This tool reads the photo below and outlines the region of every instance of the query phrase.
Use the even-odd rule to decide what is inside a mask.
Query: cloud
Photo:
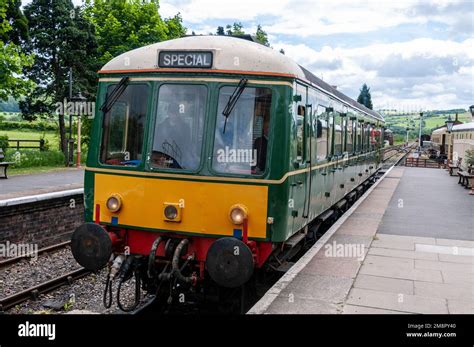
[[[351,0],[316,1],[312,0],[282,0],[260,1],[250,0],[228,1],[202,0],[160,0],[161,11],[164,16],[170,16],[180,12],[188,23],[199,25],[206,21],[219,20],[225,22],[258,20],[263,23],[268,33],[274,35],[297,35],[301,37],[320,36],[345,33],[353,34],[371,32],[386,28],[392,28],[404,24],[415,24],[422,25],[431,22],[443,23],[447,30],[454,28],[472,28],[472,5],[471,1],[453,0],[434,1],[418,0],[388,1],[367,0],[362,3]]]
[[[337,86],[341,91],[354,98],[358,95],[360,86],[364,83],[368,83],[372,91],[373,101],[376,108],[408,108],[424,109],[464,107],[472,103],[473,96],[474,68],[474,39],[469,39],[459,42],[426,38],[421,38],[410,41],[368,45],[363,47],[348,48],[324,46],[321,50],[316,50],[304,44],[274,43],[275,48],[283,48],[288,56],[295,60],[329,83]],[[334,62],[334,67],[329,63]]]

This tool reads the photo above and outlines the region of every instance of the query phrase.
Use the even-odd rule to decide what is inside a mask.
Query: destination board
[[[162,51],[159,53],[158,66],[164,68],[212,68],[213,56],[212,52],[204,51]]]

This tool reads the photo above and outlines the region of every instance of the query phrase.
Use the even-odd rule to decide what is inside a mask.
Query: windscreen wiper
[[[123,93],[127,86],[129,81],[129,77],[123,77],[118,84],[110,94],[106,98],[106,99],[102,105],[99,109],[100,110],[105,114],[110,111],[113,105]]]
[[[223,129],[223,133],[225,133],[227,121],[237,102],[244,90],[248,81],[248,79],[244,78],[242,78],[234,91],[230,97],[222,113],[222,114],[225,118],[224,128]]]

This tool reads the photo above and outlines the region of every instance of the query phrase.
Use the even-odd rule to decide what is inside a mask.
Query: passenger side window
[[[363,140],[362,128],[362,124],[358,119],[357,122],[357,151],[360,152],[363,150],[362,140]]]
[[[317,134],[316,138],[317,146],[317,160],[320,161],[326,159],[328,152],[328,128],[326,108],[322,107],[318,107],[317,118]]]
[[[332,107],[327,108],[328,130],[328,149],[327,156],[328,158],[332,156],[334,154],[333,149],[333,142],[334,122],[334,112]]]
[[[342,154],[343,140],[343,119],[338,112],[336,115],[335,113],[335,143],[334,150],[335,155],[340,155]]]
[[[351,153],[353,152],[353,120],[347,117],[346,120],[347,124],[346,141],[346,152]]]
[[[305,130],[305,107],[301,105],[298,105],[297,120],[297,160],[299,161],[303,161],[304,146]]]

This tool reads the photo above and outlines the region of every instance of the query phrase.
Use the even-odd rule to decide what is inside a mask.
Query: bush
[[[5,160],[16,164],[12,165],[16,168],[22,168],[42,166],[59,166],[64,165],[64,154],[59,151],[49,151],[27,150],[15,150],[11,149],[6,152],[6,156]]]
[[[465,160],[468,166],[469,165],[474,165],[474,149],[470,149],[465,152]]]
[[[4,151],[9,147],[8,136],[4,135],[0,135],[0,148],[4,150]]]

